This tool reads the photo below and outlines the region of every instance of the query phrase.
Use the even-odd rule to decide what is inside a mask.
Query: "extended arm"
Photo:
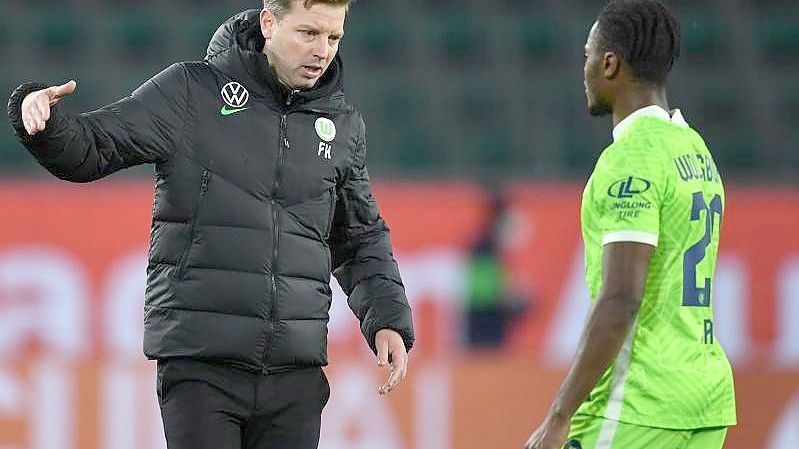
[[[20,86],[12,93],[8,103],[8,115],[19,139],[45,168],[59,178],[75,182],[89,182],[124,168],[144,163],[164,162],[174,151],[185,120],[187,99],[185,70],[181,64],[175,64],[148,81],[128,97],[95,111],[76,115],[66,114],[59,101],[76,89],[74,81],[61,86],[48,87],[38,83],[27,83]]]

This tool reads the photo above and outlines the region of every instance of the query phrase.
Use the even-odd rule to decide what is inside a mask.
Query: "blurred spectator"
[[[516,318],[526,312],[527,304],[514,291],[509,281],[509,274],[502,260],[504,243],[511,237],[511,216],[505,196],[501,189],[492,190],[488,209],[482,227],[470,252],[470,259],[468,263],[465,315],[466,344],[471,347],[493,348],[501,346],[504,342],[509,328]]]

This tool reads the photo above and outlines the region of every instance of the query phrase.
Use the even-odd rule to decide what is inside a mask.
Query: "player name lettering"
[[[683,181],[698,180],[709,182],[721,183],[721,179],[716,166],[712,158],[698,154],[691,153],[675,158],[674,161],[678,174]]]

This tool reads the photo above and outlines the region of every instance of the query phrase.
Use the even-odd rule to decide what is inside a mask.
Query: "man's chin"
[[[589,103],[588,107],[588,111],[591,116],[599,117],[607,115],[612,112],[609,108],[603,105],[595,103]]]
[[[316,86],[319,78],[318,77],[313,79],[306,78],[302,78],[296,81],[294,88],[300,90],[307,90],[311,89]]]

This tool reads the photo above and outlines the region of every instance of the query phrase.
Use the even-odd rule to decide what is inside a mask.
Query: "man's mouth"
[[[304,75],[309,78],[315,78],[321,76],[323,71],[322,66],[318,65],[303,65],[302,70]]]

